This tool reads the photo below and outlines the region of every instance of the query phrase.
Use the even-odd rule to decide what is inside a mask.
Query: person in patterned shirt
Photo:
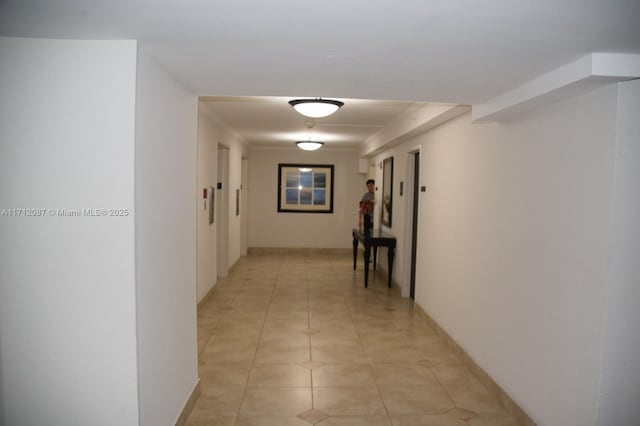
[[[368,179],[366,183],[368,190],[363,196],[359,204],[360,207],[359,212],[359,227],[362,231],[364,223],[364,230],[373,230],[373,216],[375,201],[375,181],[372,179]]]

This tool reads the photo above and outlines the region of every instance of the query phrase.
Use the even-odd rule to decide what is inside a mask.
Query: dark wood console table
[[[356,267],[358,243],[361,242],[364,248],[364,257],[365,287],[368,287],[368,277],[369,263],[371,259],[371,247],[374,251],[373,270],[376,271],[377,257],[377,247],[383,246],[388,248],[388,287],[392,288],[392,270],[394,255],[395,255],[396,239],[394,236],[378,230],[368,230],[366,231],[355,228],[352,230],[353,240],[354,271]]]

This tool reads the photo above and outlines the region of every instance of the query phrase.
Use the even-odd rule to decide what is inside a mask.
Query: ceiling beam
[[[486,102],[472,107],[472,121],[476,122],[485,121],[496,121],[512,115],[530,110],[590,91],[602,85],[640,78],[640,55],[634,54],[604,53],[591,53],[571,63],[564,65],[538,77],[512,90],[493,98]]]

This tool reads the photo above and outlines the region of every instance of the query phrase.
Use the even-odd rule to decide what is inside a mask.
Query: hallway
[[[346,251],[332,254],[252,254],[239,260],[227,278],[219,280],[212,293],[198,309],[200,395],[186,425],[263,426],[303,426],[313,424],[324,426],[483,426],[510,426],[516,423],[455,356],[429,326],[426,319],[414,311],[411,299],[400,298],[396,290],[387,290],[385,276],[372,274],[368,290],[363,287],[362,259],[358,259],[358,270],[354,273],[351,254]]]

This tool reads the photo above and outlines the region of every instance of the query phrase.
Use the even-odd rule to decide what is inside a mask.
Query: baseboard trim
[[[197,400],[201,394],[200,379],[198,380],[185,404],[183,409],[178,418],[174,426],[184,426],[188,419],[195,406]]]
[[[197,304],[197,309],[200,309],[202,305],[204,305],[212,296],[214,292],[214,290],[217,284],[217,279],[216,281],[206,294]],[[238,267],[238,263],[237,261],[229,268],[228,273],[230,274]]]
[[[248,250],[248,254],[259,255],[271,255],[275,254],[280,255],[340,255],[353,253],[353,248],[299,248],[277,247],[250,247]]]
[[[214,287],[215,289],[215,283],[214,286],[211,287],[207,293],[197,304],[197,309],[200,309],[202,305],[204,305],[211,297],[213,293]]]
[[[496,397],[507,412],[516,419],[519,425],[526,426],[536,426],[536,424],[514,400],[484,371],[448,334],[431,316],[418,305],[414,303],[414,311],[424,318],[435,331],[438,336],[448,345],[459,359],[492,395]]]

